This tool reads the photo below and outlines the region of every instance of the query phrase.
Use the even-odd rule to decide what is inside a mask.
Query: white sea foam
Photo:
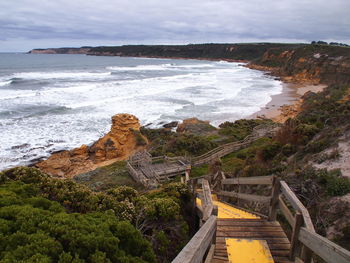
[[[11,84],[11,80],[6,80],[8,81],[0,81],[0,86],[5,86]]]
[[[0,92],[0,162],[0,170],[20,163],[25,164],[32,159],[44,156],[48,156],[50,152],[61,149],[68,149],[92,142],[109,130],[111,115],[123,112],[134,114],[140,119],[143,125],[151,123],[153,127],[159,127],[161,123],[193,117],[207,120],[216,125],[227,120],[233,121],[247,116],[257,111],[269,102],[272,95],[280,93],[282,89],[281,83],[259,72],[242,67],[240,63],[166,60],[159,60],[131,59],[122,58],[123,65],[103,65],[93,69],[79,69],[60,71],[47,69],[35,72],[14,72],[0,79],[0,85],[6,82]],[[27,84],[5,86],[11,78],[30,80]],[[45,80],[45,83],[32,85],[36,80]],[[132,79],[123,78],[131,73]]]
[[[73,71],[69,72],[63,71],[59,71],[61,72],[27,72],[15,73],[11,78],[30,79],[38,80],[42,79],[46,80],[47,79],[77,79],[93,78],[91,79],[100,78],[105,78],[111,75],[111,72],[85,72],[81,71],[75,72]]]

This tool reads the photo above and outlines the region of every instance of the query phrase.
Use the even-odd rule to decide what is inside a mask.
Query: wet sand
[[[302,103],[302,96],[309,91],[315,92],[316,93],[322,91],[327,85],[318,84],[320,85],[305,84],[283,83],[283,89],[281,94],[274,95],[269,103],[263,108],[259,111],[250,116],[249,118],[266,118],[271,119],[277,122],[283,123],[285,121],[289,118],[294,117],[300,112],[300,107]]]

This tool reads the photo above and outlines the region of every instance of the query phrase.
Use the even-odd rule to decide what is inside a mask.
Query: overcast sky
[[[219,42],[255,42],[259,41],[288,42],[307,42],[314,40],[336,41],[350,44],[350,0],[195,0],[22,0],[0,0],[0,52],[7,51],[27,51],[33,48],[60,47],[64,46],[107,45],[136,44],[177,44]]]

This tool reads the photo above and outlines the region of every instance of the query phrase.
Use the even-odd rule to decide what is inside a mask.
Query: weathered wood
[[[295,223],[295,220],[293,215],[290,211],[288,207],[283,200],[281,196],[279,196],[279,207],[282,213],[292,227]]]
[[[247,177],[231,178],[222,180],[222,184],[231,184],[252,185],[256,184],[257,185],[272,185],[274,177],[275,176],[260,176],[256,177]]]
[[[291,242],[291,246],[289,256],[290,259],[293,260],[295,259],[297,249],[301,247],[299,246],[298,245],[299,241],[298,238],[301,226],[302,226],[303,222],[303,216],[299,213],[301,212],[297,212],[295,215],[295,220],[292,231]]]
[[[308,229],[304,227],[300,228],[299,238],[300,242],[301,242],[316,254],[327,262],[346,263],[350,263],[350,251],[347,250],[341,247],[327,239]]]
[[[202,204],[203,210],[203,220],[205,221],[212,215],[213,211],[213,202],[210,188],[208,180],[204,179],[203,179],[202,183],[203,195],[203,200]]]
[[[219,190],[218,195],[230,197],[233,197],[249,201],[253,201],[257,202],[268,203],[270,202],[271,197],[267,196],[263,196],[248,194],[233,192],[224,191],[220,191]]]
[[[210,246],[212,242],[215,235],[216,226],[216,222],[217,216],[211,216],[201,228],[197,232],[171,263],[198,263],[202,262],[206,252]]]
[[[304,262],[305,263],[312,263],[312,252],[309,248],[304,245],[302,245],[301,254],[301,258]]]
[[[231,220],[226,220],[218,219],[217,222],[218,220],[217,224],[218,228],[222,226],[237,226],[256,227],[280,227],[280,225],[278,222],[274,221],[257,221],[249,219],[249,220],[246,219],[245,221]]]
[[[287,244],[289,245],[290,243],[287,237],[269,237],[262,236],[258,237],[253,237],[256,239],[262,239],[267,241],[269,245],[270,244]],[[225,239],[228,237],[218,237],[217,235],[216,240],[216,244],[225,243]]]
[[[285,181],[281,181],[280,183],[282,192],[287,199],[294,208],[295,210],[300,211],[303,216],[304,222],[306,227],[310,230],[315,232],[315,230],[310,216],[308,211],[305,207],[297,197],[294,193],[289,187]]]
[[[278,199],[280,191],[280,183],[278,178],[274,177],[273,178],[273,186],[271,196],[271,200],[269,208],[269,214],[268,218],[271,222],[272,221],[276,220],[278,203]]]
[[[245,238],[251,238],[270,238],[274,237],[278,238],[282,238],[286,237],[286,235],[283,231],[269,232],[243,232],[219,231],[218,229],[217,233],[217,237],[226,237]]]
[[[212,260],[214,255],[215,248],[215,244],[212,244],[209,250],[204,263],[211,263]]]

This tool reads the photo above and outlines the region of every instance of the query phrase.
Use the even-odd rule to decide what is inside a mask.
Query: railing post
[[[280,180],[276,177],[274,177],[273,180],[273,184],[271,198],[269,209],[269,213],[268,220],[271,221],[275,221],[276,219],[277,214],[278,200],[280,192]]]
[[[301,226],[302,226],[303,222],[303,217],[301,213],[297,211],[294,218],[295,218],[295,222],[293,226],[291,240],[290,252],[289,256],[290,260],[294,260],[295,258],[296,253],[297,249],[300,249],[298,238]]]
[[[311,263],[312,261],[312,251],[304,245],[303,244],[301,251],[301,259],[302,259],[304,263]]]

